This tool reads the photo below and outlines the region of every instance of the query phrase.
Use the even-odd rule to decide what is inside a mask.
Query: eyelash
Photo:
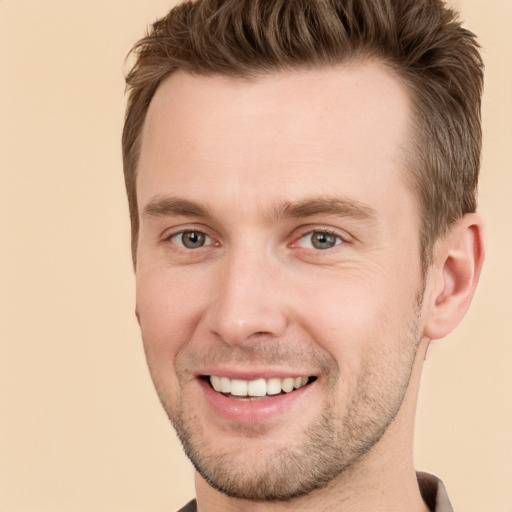
[[[303,232],[291,243],[287,246],[294,249],[303,249],[321,252],[333,249],[348,242],[347,237],[342,236],[337,232],[333,230],[322,228],[316,229],[309,229]],[[180,250],[191,251],[197,250],[209,246],[219,246],[220,244],[214,240],[214,238],[206,233],[204,229],[195,229],[192,227],[190,228],[171,233],[163,241],[172,243],[177,246]],[[325,235],[336,238],[333,246],[321,248],[317,247],[303,247],[299,242],[309,236],[310,237],[315,234]],[[183,236],[186,234],[192,234],[194,233],[205,238],[204,243],[195,247],[186,247],[183,242]],[[180,236],[182,237],[180,241],[176,240]],[[314,243],[310,241],[310,246]]]
[[[186,250],[190,250],[199,249],[206,246],[215,245],[219,245],[214,242],[213,238],[203,231],[205,230],[190,228],[169,234],[165,239],[165,241],[170,242],[176,245],[181,249]],[[183,237],[181,243],[173,239],[177,238],[186,234],[191,234],[193,233],[205,237],[205,243],[195,248],[187,247],[183,246]]]
[[[295,248],[305,248],[298,245],[298,242],[306,237],[314,235],[315,233],[334,237],[336,239],[336,243],[331,247],[327,247],[323,249],[313,247],[309,247],[305,249],[312,249],[320,252],[328,250],[347,243],[347,239],[341,235],[336,231],[324,228],[320,228],[316,229],[310,229],[304,232],[298,237],[290,245],[290,247]]]

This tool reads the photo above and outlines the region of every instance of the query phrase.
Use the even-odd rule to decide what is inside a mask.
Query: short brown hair
[[[197,75],[223,75],[235,77],[250,77],[297,68],[328,66],[356,59],[378,59],[393,69],[406,86],[412,99],[414,124],[409,162],[412,186],[418,198],[421,215],[420,235],[422,264],[425,272],[431,262],[433,243],[447,233],[452,223],[467,213],[475,211],[481,147],[481,127],[480,110],[483,85],[483,65],[475,35],[462,27],[457,15],[440,0],[198,0],[183,2],[172,9],[167,16],[155,22],[146,36],[131,49],[136,61],[125,79],[129,94],[122,142],[124,171],[131,219],[133,260],[135,264],[139,225],[135,182],[144,120],[153,95],[161,82],[178,69]]]

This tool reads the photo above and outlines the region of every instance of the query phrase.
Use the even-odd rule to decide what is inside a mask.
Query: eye
[[[197,249],[212,243],[212,239],[208,236],[202,232],[193,230],[189,230],[178,233],[170,237],[170,240],[174,243],[186,249]]]
[[[312,231],[304,235],[299,239],[298,244],[303,248],[322,250],[330,249],[342,243],[343,241],[340,236],[327,231]]]

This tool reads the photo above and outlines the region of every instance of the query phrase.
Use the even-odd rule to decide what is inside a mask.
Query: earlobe
[[[424,328],[424,336],[430,339],[440,339],[450,333],[461,321],[469,307],[477,285],[484,258],[483,223],[481,217],[476,213],[467,214],[454,225],[447,236],[438,242],[434,250],[434,264],[430,270],[429,279],[433,285],[428,297],[429,303],[427,307]]]

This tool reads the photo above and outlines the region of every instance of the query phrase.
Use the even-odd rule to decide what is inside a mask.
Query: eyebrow
[[[190,217],[211,218],[211,214],[207,209],[192,201],[184,199],[164,196],[166,197],[155,197],[143,208],[142,216],[151,217],[181,216]]]
[[[332,215],[351,218],[358,220],[375,221],[378,216],[376,210],[365,204],[347,198],[331,197],[320,198],[316,197],[295,202],[291,201],[286,201],[271,209],[270,218],[276,220],[290,218],[300,219],[320,215]],[[164,196],[156,196],[143,209],[142,215],[146,217],[160,217],[173,216],[196,217],[208,219],[213,217],[208,209],[195,202],[186,199]]]
[[[360,202],[345,198],[333,197],[326,197],[324,198],[313,198],[295,202],[285,202],[273,209],[271,216],[277,219],[284,218],[304,218],[319,215],[333,215],[343,217],[347,217],[359,220],[376,221],[378,216],[376,210],[369,206]]]

